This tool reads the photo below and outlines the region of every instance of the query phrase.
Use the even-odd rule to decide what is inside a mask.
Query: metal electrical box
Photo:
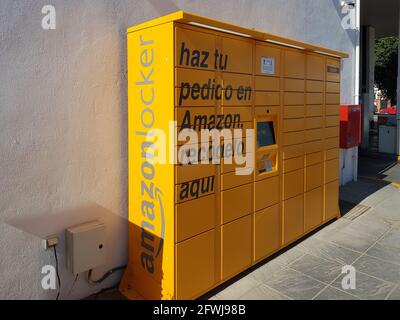
[[[361,144],[361,105],[342,105],[340,108],[340,148],[345,149],[356,147]]]
[[[192,299],[200,296],[295,241],[324,223],[338,216],[340,81],[341,57],[347,57],[344,53],[182,12],[177,12],[128,29],[129,227],[129,264],[120,287],[121,292],[129,298],[164,299]],[[208,148],[207,143],[219,138],[198,135],[198,140],[181,140],[186,128],[197,134],[209,129],[231,134],[230,139],[224,138],[219,148]],[[240,153],[247,162],[227,160]],[[213,157],[220,157],[220,162],[205,163]],[[239,138],[232,133],[238,132],[244,135]]]
[[[78,274],[100,266],[104,265],[106,261],[106,242],[105,225],[98,221],[92,221],[90,222],[71,227],[66,230],[66,237],[67,269],[71,271],[74,274]]]

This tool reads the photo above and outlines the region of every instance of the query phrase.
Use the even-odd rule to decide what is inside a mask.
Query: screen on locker
[[[273,121],[263,121],[257,123],[257,146],[258,148],[267,146],[274,145],[276,144]]]

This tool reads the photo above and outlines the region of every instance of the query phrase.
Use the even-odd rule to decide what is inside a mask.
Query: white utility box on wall
[[[78,274],[100,266],[105,264],[106,260],[106,248],[105,239],[106,241],[105,225],[97,220],[71,227],[66,230],[66,238],[67,268],[74,274]]]
[[[388,126],[382,125],[380,126],[379,127],[379,152],[384,153],[395,154],[396,152],[396,127],[394,126]]]

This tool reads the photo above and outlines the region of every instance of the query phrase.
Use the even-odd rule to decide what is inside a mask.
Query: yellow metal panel
[[[340,122],[340,117],[338,116],[327,116],[325,119],[325,126],[328,127],[332,127],[339,126]]]
[[[326,81],[331,82],[340,82],[340,60],[338,59],[327,59],[326,68]]]
[[[305,114],[305,107],[303,106],[286,106],[284,107],[283,108],[283,113],[284,119],[299,118],[303,118]]]
[[[324,80],[325,64],[325,60],[323,56],[309,55],[307,55],[307,79],[320,80]]]
[[[253,70],[253,60],[248,58],[253,56],[253,42],[250,40],[240,40],[224,37],[222,37],[222,53],[224,56],[221,61],[224,61],[225,57],[228,57],[227,69],[222,70],[225,71],[239,73],[244,73],[251,74]],[[221,58],[219,56],[219,61]]]
[[[217,166],[213,164],[199,164],[195,165],[191,164],[186,164],[188,165],[176,165],[175,168],[176,178],[176,182],[177,184],[198,179],[205,177],[212,176],[216,174],[216,172]]]
[[[324,148],[327,149],[339,148],[339,138],[337,137],[333,137],[335,138],[331,138],[325,139],[324,144]]]
[[[323,152],[321,151],[319,152],[308,154],[305,156],[305,162],[307,167],[315,164],[323,162],[324,158],[323,157]]]
[[[305,98],[304,93],[285,92],[284,95],[284,105],[301,105],[305,103]]]
[[[305,137],[304,141],[306,142],[317,141],[315,140],[320,140],[323,134],[323,129],[321,128],[316,128],[318,129],[314,129],[306,130],[305,133]]]
[[[333,159],[325,162],[325,183],[331,182],[338,179],[339,177],[339,160],[337,159]]]
[[[175,56],[175,66],[179,67],[192,68],[204,70],[215,70],[214,65],[214,55],[216,51],[216,37],[210,34],[186,29],[184,28],[176,27]]]
[[[309,231],[313,229],[322,224],[323,220],[323,189],[324,188],[320,187],[306,193],[305,196],[305,212],[304,216],[305,222],[305,231]]]
[[[253,177],[252,175],[246,174],[241,175],[236,173],[237,172],[229,172],[231,173],[224,174],[221,176],[222,182],[222,190],[232,189],[232,188],[240,186],[246,184],[252,183]]]
[[[176,245],[177,260],[177,299],[193,299],[213,286],[215,282],[215,265],[216,261],[215,250],[215,234],[214,229],[210,231],[202,234]]]
[[[330,160],[334,159],[339,158],[339,150],[337,147],[336,149],[332,149],[328,150],[325,152],[325,156],[326,160]]]
[[[305,170],[306,172],[306,191],[308,191],[316,188],[322,185],[323,181],[323,166],[322,162],[317,164],[308,166]]]
[[[305,119],[305,127],[306,129],[310,129],[321,128],[323,125],[323,118],[321,117],[309,117]],[[322,136],[321,137],[322,139]]]
[[[295,240],[303,234],[304,228],[303,226],[304,222],[303,210],[304,200],[304,195],[302,194],[298,196],[283,202],[283,207],[284,235],[283,233],[284,244],[287,244]]]
[[[258,98],[260,97],[256,94],[261,94],[263,93],[259,92],[254,93],[251,87],[243,87],[239,90],[230,90],[226,89],[222,90],[222,96],[221,105],[226,106],[231,106],[238,105],[242,106],[249,105],[253,104],[254,96],[257,101],[257,96]],[[272,101],[271,104],[273,104]]]
[[[176,225],[177,243],[211,229],[215,227],[216,205],[216,200],[215,193],[211,195],[205,196],[197,199],[188,201],[181,203],[176,206]]]
[[[305,137],[304,131],[296,131],[294,132],[283,133],[282,136],[282,145],[286,146],[295,144],[304,143]]]
[[[222,108],[222,114],[227,115],[232,114],[233,118],[238,117],[239,120],[235,122],[252,122],[253,120],[253,111],[251,106],[245,107],[234,106],[230,107],[225,106],[223,107]]]
[[[324,82],[322,81],[311,80],[307,80],[306,83],[306,91],[309,92],[314,92],[321,93],[323,92]]]
[[[329,93],[340,93],[340,83],[334,82],[326,82],[326,92]]]
[[[241,271],[252,263],[252,215],[247,216],[222,226],[222,278],[225,279]]]
[[[280,89],[280,78],[273,77],[259,76],[255,76],[255,90],[258,91],[279,91]]]
[[[265,257],[272,252],[277,250],[280,246],[280,226],[279,207],[280,206],[276,205],[257,212],[256,212],[254,216],[254,260],[256,261],[261,259]]]
[[[323,150],[323,141],[322,140],[318,141],[308,142],[304,144],[305,153],[308,154],[318,152]]]
[[[214,194],[216,189],[218,185],[218,180],[217,182],[216,176],[212,176],[208,177],[204,177],[200,179],[195,180],[186,182],[175,186],[175,200],[176,204],[185,202],[189,200],[195,200],[200,197],[204,197],[211,194]]]
[[[121,292],[129,297],[133,290],[146,299],[171,299],[175,297],[175,272],[174,235],[175,231],[174,212],[174,166],[170,164],[151,164],[149,160],[152,152],[151,148],[144,148],[147,134],[156,127],[168,133],[169,121],[174,120],[174,55],[174,41],[173,24],[170,23],[128,34],[128,118],[129,198],[128,202],[129,214],[129,263],[120,287]],[[168,135],[166,143],[170,143]]]
[[[306,103],[309,105],[321,105],[323,102],[323,95],[320,93],[307,93],[306,96]]]
[[[175,115],[177,123],[178,128],[188,128],[196,130],[208,128],[207,123],[210,121],[206,121],[213,115],[216,115],[217,111],[216,107],[183,107],[181,108],[175,108]]]
[[[304,92],[305,84],[304,80],[298,79],[285,79],[284,82],[284,91],[289,92]]]
[[[296,145],[290,146],[282,147],[283,159],[288,159],[301,156],[304,155],[304,145],[302,144],[298,144],[300,145]]]
[[[271,177],[273,178],[268,178],[264,180],[258,181],[255,184],[255,212],[260,210],[278,203],[279,199],[279,177]]]
[[[198,83],[202,85],[207,84],[210,79],[210,85],[214,84],[217,85],[221,85],[221,80],[216,78],[216,73],[213,71],[182,68],[175,68],[175,87],[180,87],[180,88],[184,87],[188,85],[192,88],[194,83]]]
[[[269,106],[256,106],[255,109],[255,118],[267,116],[274,115],[276,116],[279,110],[279,107]]]
[[[339,115],[340,113],[340,107],[337,103],[337,105],[326,105],[326,115]]]
[[[304,129],[305,122],[303,118],[298,118],[300,119],[287,119],[283,120],[283,132],[289,132],[305,130]]]
[[[323,106],[321,105],[308,105],[304,108],[306,108],[306,115],[307,117],[311,117],[322,116],[323,114]]]
[[[328,93],[326,95],[326,104],[339,104],[340,102],[340,94]]]
[[[253,188],[252,184],[248,184],[221,192],[222,212],[222,223],[226,223],[252,213],[253,207]]]
[[[192,95],[193,87],[188,87],[184,88],[175,88],[175,107],[191,107],[204,106],[208,106],[212,107],[217,105],[218,101],[217,99],[211,99],[211,95],[209,99],[201,99],[201,87],[196,87],[194,96]],[[218,100],[222,100],[222,96],[223,92],[221,89],[219,94],[221,98]]]
[[[324,137],[326,138],[339,137],[339,126],[334,126],[336,127],[328,127],[324,129]]]
[[[250,87],[252,90],[252,83],[253,79],[251,75],[243,74],[231,73],[223,72],[221,76],[223,83],[224,88],[228,87],[226,86],[231,86],[234,90],[238,90],[241,85],[243,88]]]
[[[297,51],[286,49],[284,52],[285,75],[285,77],[291,78],[295,78],[304,79],[305,77],[305,54],[299,51]]]
[[[284,173],[283,176],[283,199],[288,199],[303,193],[304,191],[304,169],[299,170],[288,173]]]
[[[222,159],[221,162],[221,173],[223,173],[223,174],[235,171],[237,169],[245,168],[246,164],[245,163],[243,164],[237,165],[239,164],[234,163],[234,161],[230,161],[233,163],[226,163],[225,159]],[[243,155],[244,156],[248,155],[244,152]],[[250,158],[252,157],[250,153],[248,156]],[[253,156],[254,158],[254,155]]]
[[[243,139],[244,140],[245,140],[246,134],[246,130],[255,128],[254,127],[254,123],[252,122],[242,122],[240,125],[241,128],[233,128],[233,127],[228,129],[231,133],[232,137],[234,137],[234,131],[235,129],[239,129],[243,130],[241,132]]]
[[[332,182],[325,185],[324,193],[325,199],[324,221],[327,221],[333,218],[334,218],[338,217],[339,211],[339,189],[338,180]]]
[[[295,158],[287,159],[286,158],[283,162],[283,173],[287,173],[295,170],[302,169],[304,166],[304,158],[303,156]]]
[[[255,105],[259,106],[264,105],[279,106],[280,104],[280,96],[278,92],[268,92],[259,91],[255,92]]]

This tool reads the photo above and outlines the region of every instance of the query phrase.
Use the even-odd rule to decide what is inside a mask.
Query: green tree
[[[396,37],[386,37],[388,38],[377,39],[375,43],[376,66],[375,67],[375,82],[382,91],[385,96],[389,99],[391,99],[393,106],[396,102],[397,80],[398,66],[398,51],[399,39]]]

